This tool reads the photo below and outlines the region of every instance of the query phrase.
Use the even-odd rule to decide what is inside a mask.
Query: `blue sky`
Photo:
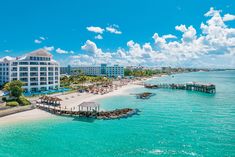
[[[206,67],[235,67],[235,30],[235,22],[234,18],[235,12],[235,0],[205,0],[201,1],[191,0],[166,0],[162,1],[154,0],[81,0],[40,0],[35,1],[29,0],[8,0],[0,2],[0,57],[9,56],[19,56],[23,54],[39,48],[47,48],[62,65],[72,64],[73,65],[98,64],[104,62],[128,65],[165,66]],[[221,18],[223,22],[218,24],[216,19]],[[224,33],[224,36],[216,35],[219,31]],[[199,39],[202,35],[204,39]],[[208,16],[204,15],[208,12]],[[227,13],[229,15],[224,18]],[[179,26],[177,30],[175,26]],[[212,22],[207,22],[211,19]]]

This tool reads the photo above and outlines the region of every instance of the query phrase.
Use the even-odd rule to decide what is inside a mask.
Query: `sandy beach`
[[[101,99],[113,96],[124,95],[129,94],[128,90],[129,91],[131,89],[140,87],[141,86],[132,83],[130,84],[129,84],[119,88],[118,89],[103,95],[96,95],[89,93],[73,93],[61,95],[59,96],[63,101],[61,102],[61,106],[64,107],[70,108],[78,105],[82,103],[83,102],[95,101],[99,99]],[[32,121],[37,120],[51,118],[55,116],[47,112],[37,109],[33,109],[33,110],[22,112],[0,118],[0,125],[16,123],[28,121]]]

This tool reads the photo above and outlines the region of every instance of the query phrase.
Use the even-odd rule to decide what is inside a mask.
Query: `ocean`
[[[80,157],[129,157],[180,156],[193,156],[197,157],[206,156],[206,157],[235,156],[235,71],[214,71],[212,72],[201,72],[177,74],[148,81],[150,83],[184,83],[194,81],[206,83],[212,83],[216,85],[216,94],[209,94],[192,91],[165,89],[146,89],[142,87],[131,89],[129,95],[115,96],[98,100],[104,110],[108,110],[127,107],[134,108],[138,108],[141,112],[137,115],[125,119],[113,120],[100,120],[86,119],[67,117],[58,117],[30,122],[23,122],[16,124],[0,126],[0,157],[55,157],[73,156]],[[135,94],[142,92],[151,92],[157,94],[146,100],[136,99]]]

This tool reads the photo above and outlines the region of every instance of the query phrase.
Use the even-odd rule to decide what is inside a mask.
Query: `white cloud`
[[[42,42],[42,41],[37,39],[36,39],[33,41],[37,44],[43,43]]]
[[[186,32],[187,30],[186,26],[181,24],[180,26],[176,26],[175,29],[182,32]]]
[[[54,46],[45,46],[44,49],[48,51],[53,51],[55,49]]]
[[[212,6],[208,12],[204,14],[204,16],[209,17],[210,16],[214,16],[219,14],[223,11],[219,10],[214,10],[214,9]]]
[[[47,39],[46,38],[41,36],[41,37],[38,38],[40,39],[36,39],[35,38],[34,43],[39,44],[43,43],[41,42]]]
[[[107,27],[106,26],[106,31],[107,31],[114,34],[122,34],[122,33],[119,29],[118,31],[119,26],[117,25],[112,25]]]
[[[169,35],[163,35],[162,38],[167,39],[176,39],[177,37],[171,34],[167,34]]]
[[[96,53],[97,49],[97,47],[95,43],[89,40],[87,40],[85,44],[82,46],[81,47],[82,50],[93,53]]]
[[[4,50],[4,52],[8,52],[7,53],[11,52],[11,50]]]
[[[95,35],[95,39],[99,39],[100,40],[104,38],[99,34],[96,36]]]
[[[228,16],[221,16],[221,10],[215,10],[214,8],[210,8],[210,10],[204,15],[208,18],[206,22],[202,22],[200,26],[201,31],[197,31],[192,25],[187,26],[183,24],[176,26],[175,29],[182,32],[182,36],[177,38],[173,34],[168,34],[160,36],[157,32],[151,37],[155,40],[153,45],[150,41],[143,44],[140,44],[131,40],[127,42],[127,49],[119,48],[113,52],[105,51],[98,47],[95,42],[88,40],[86,42],[81,48],[85,53],[71,57],[71,64],[81,65],[85,65],[98,64],[105,62],[109,64],[135,65],[160,66],[171,66],[204,67],[235,67],[235,28],[231,28],[224,23],[224,17]],[[173,41],[167,39],[174,39]],[[201,32],[203,33],[196,33]]]
[[[70,54],[68,53],[73,54],[74,52],[75,51],[70,51],[64,50],[60,48],[57,48],[56,51],[57,53],[62,54]]]
[[[104,31],[105,30],[100,27],[90,26],[91,27],[86,27],[87,30],[91,32],[98,33],[102,34]]]
[[[223,18],[223,21],[230,21],[235,20],[235,15],[227,14],[225,14]]]
[[[38,37],[42,40],[45,40],[45,37]]]

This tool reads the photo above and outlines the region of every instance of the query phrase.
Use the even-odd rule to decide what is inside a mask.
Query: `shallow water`
[[[8,156],[13,157],[24,156],[69,156],[108,157],[112,156],[123,157],[132,157],[171,156],[235,156],[235,71],[223,71],[221,72],[204,72],[180,74],[174,75],[176,77],[165,77],[155,80],[149,81],[152,83],[162,82],[173,83],[183,83],[191,81],[210,82],[216,84],[217,89],[217,93],[213,95],[209,94],[190,91],[163,89],[148,89],[140,88],[132,89],[129,93],[137,93],[145,91],[150,91],[157,94],[147,100],[136,99],[134,95],[118,96],[98,100],[106,110],[125,107],[137,108],[142,111],[137,115],[126,119],[114,120],[90,120],[66,117],[59,117],[52,119],[24,123],[8,126],[0,126],[0,156]]]

